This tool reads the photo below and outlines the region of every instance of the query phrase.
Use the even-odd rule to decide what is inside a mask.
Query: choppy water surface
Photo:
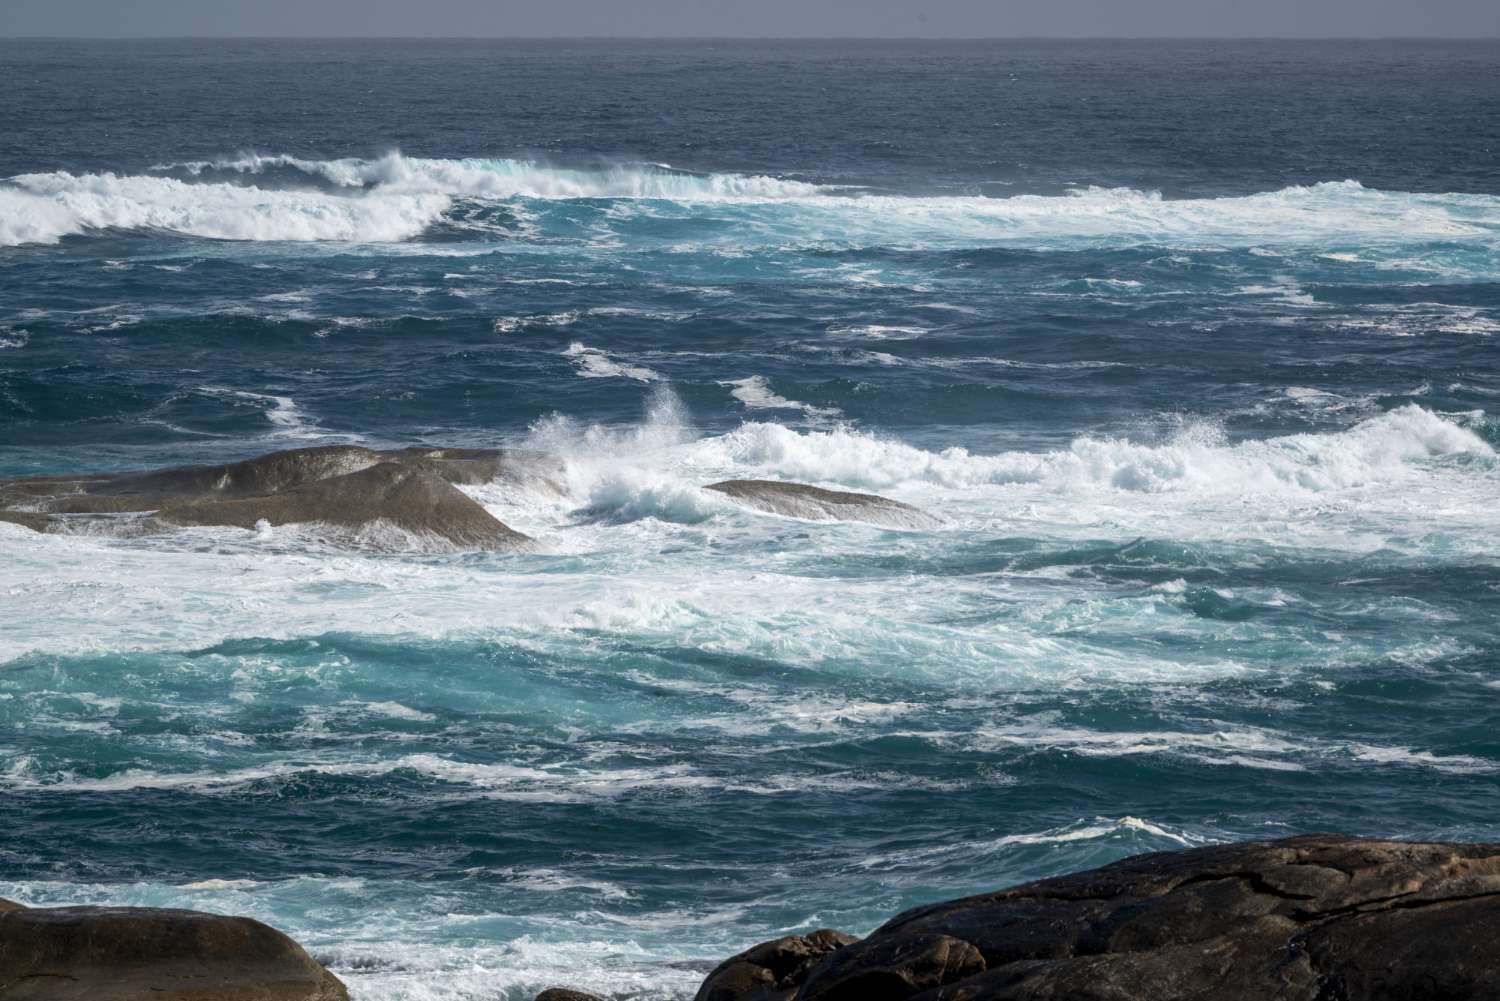
[[[1500,839],[1500,486],[1495,337],[1500,330],[1500,50],[1490,44],[956,44],[4,43],[0,55],[0,473],[16,475],[220,461],[314,443],[532,445],[568,458],[567,490],[471,488],[499,518],[542,541],[525,555],[341,550],[300,529],[42,536],[0,523],[0,895],[29,901],[172,904],[256,915],[298,936],[364,999],[518,999],[553,982],[658,999],[691,995],[706,961],[784,931],[829,925],[863,933],[898,908],[1159,848],[1324,829],[1406,836]],[[764,477],[881,493],[931,511],[942,526],[916,532],[758,515],[700,487],[726,477]]]

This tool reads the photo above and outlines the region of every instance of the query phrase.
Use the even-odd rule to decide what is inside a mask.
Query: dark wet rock
[[[24,906],[16,902],[0,898],[0,913],[17,910],[24,909]]]
[[[759,976],[744,959],[785,940],[767,944],[726,962],[705,981],[698,1001],[1108,1001],[1260,998],[1289,1001],[1477,1001],[1500,996],[1500,845],[1419,844],[1320,835],[1138,856],[1098,869],[906,911],[858,942],[836,948],[795,976]],[[749,968],[730,977],[736,963]]]
[[[537,995],[534,1001],[603,1001],[603,999],[593,994],[568,988],[548,988]]]
[[[0,996],[9,1001],[324,1001],[348,1001],[346,987],[287,936],[255,920],[182,910],[139,908],[68,907],[0,909]]]
[[[729,480],[709,485],[705,488],[724,494],[747,506],[770,513],[809,520],[832,520],[857,521],[896,528],[931,528],[941,524],[936,518],[913,506],[872,494],[828,490],[799,483],[763,480]]]
[[[838,1001],[891,997],[903,998],[961,980],[986,971],[986,961],[978,949],[966,941],[945,934],[915,934],[878,940],[860,951],[858,961],[853,963],[827,962],[810,971],[799,994],[805,997],[818,997]]]
[[[728,959],[709,974],[697,993],[695,1001],[786,1001],[794,996],[797,987],[816,964],[835,951],[859,940],[853,937],[830,929],[822,929],[803,936],[790,936],[764,943]]]
[[[287,450],[240,462],[103,476],[53,477],[0,481],[0,518],[42,532],[127,516],[107,524],[122,534],[149,529],[153,525],[217,525],[253,528],[263,521],[270,525],[313,523],[356,532],[389,528],[464,548],[514,548],[528,539],[507,527],[455,486],[495,482],[561,491],[562,462],[541,453],[506,450],[423,448],[383,451],[343,445]]]

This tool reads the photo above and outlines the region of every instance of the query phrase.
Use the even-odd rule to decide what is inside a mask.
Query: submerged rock
[[[783,976],[752,958],[789,940],[764,944],[723,964],[704,982],[696,1001],[1102,1001],[1262,998],[1282,1001],[1472,1001],[1500,997],[1500,955],[1495,928],[1500,918],[1500,845],[1420,844],[1319,835],[1137,856],[1102,868],[906,911],[858,942],[838,945],[814,963]]]
[[[272,526],[307,522],[355,531],[391,529],[465,548],[512,548],[529,540],[503,524],[455,486],[497,481],[560,490],[561,461],[539,453],[498,450],[426,448],[380,451],[354,446],[325,446],[279,452],[232,464],[183,467],[106,476],[52,477],[0,481],[0,519],[43,532],[88,517],[148,514],[167,525],[217,525],[253,528],[263,521]],[[118,524],[121,529],[140,530],[153,522],[138,518]]]
[[[252,919],[173,909],[84,907],[30,908],[0,902],[0,996],[10,1001],[294,1001],[348,1001],[345,986],[286,935]]]
[[[836,520],[864,522],[889,527],[917,529],[937,527],[940,523],[936,518],[915,507],[877,495],[829,490],[798,483],[766,480],[729,480],[709,485],[705,488],[724,494],[750,507],[775,514],[808,520]]]

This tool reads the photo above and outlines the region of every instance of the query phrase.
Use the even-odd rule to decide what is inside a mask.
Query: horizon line
[[[585,35],[581,34],[521,35],[446,34],[424,35],[381,34],[369,35],[186,34],[174,35],[128,35],[15,34],[0,36],[0,43],[34,41],[108,42],[113,41],[266,41],[331,42],[335,41],[572,42],[803,42],[1066,42],[1385,42],[1408,41],[1480,43],[1500,41],[1500,34],[1490,35],[1395,34],[1385,35],[1075,35],[1056,34],[967,36],[963,35]]]

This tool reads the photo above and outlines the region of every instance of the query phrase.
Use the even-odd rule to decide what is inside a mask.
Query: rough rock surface
[[[815,965],[835,951],[858,941],[855,937],[829,929],[822,929],[803,936],[790,936],[764,943],[728,959],[710,972],[697,994],[697,1001],[783,1001],[795,996],[796,988]]]
[[[877,495],[829,490],[798,483],[764,480],[728,480],[709,485],[705,488],[724,494],[749,507],[775,514],[809,520],[834,520],[857,521],[898,528],[931,528],[940,524],[937,519],[915,507]]]
[[[77,907],[32,909],[0,901],[0,997],[8,1001],[328,1001],[348,1001],[345,986],[287,936],[252,919],[170,909]]]
[[[1500,845],[1419,844],[1319,835],[1137,856],[1102,868],[906,911],[858,942],[836,946],[810,965],[793,967],[790,974],[756,956],[781,955],[788,938],[754,948],[717,968],[702,985],[696,1001],[952,1001],[1174,1001],[1251,998],[1281,1001],[1476,1001],[1500,997]]]
[[[284,451],[232,464],[187,467],[105,476],[49,477],[0,481],[0,519],[40,531],[63,527],[77,519],[147,515],[117,522],[120,530],[148,530],[155,525],[220,525],[253,528],[262,519],[271,525],[315,523],[347,530],[386,527],[468,548],[513,548],[528,539],[507,527],[455,486],[501,481],[559,490],[560,461],[538,453],[497,450],[428,448],[376,451],[355,446],[325,446]]]

